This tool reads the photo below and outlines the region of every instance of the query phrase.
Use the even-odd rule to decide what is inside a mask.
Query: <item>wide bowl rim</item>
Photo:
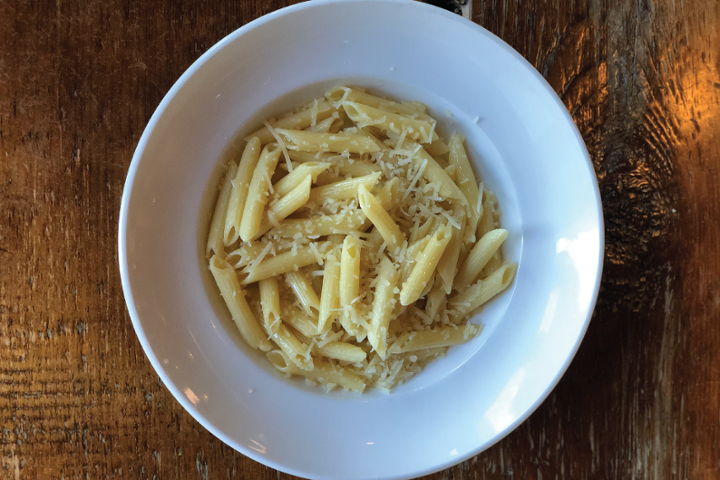
[[[303,10],[321,8],[325,5],[343,3],[381,3],[398,4],[412,8],[425,9],[470,28],[493,41],[502,49],[521,64],[549,94],[560,108],[574,134],[590,177],[596,180],[593,184],[598,227],[597,274],[593,284],[593,293],[589,307],[578,336],[571,351],[550,383],[530,406],[512,422],[486,442],[464,455],[452,458],[446,462],[398,476],[381,477],[389,480],[407,478],[431,474],[456,465],[488,449],[508,435],[529,417],[545,400],[557,385],[573,360],[586,333],[597,301],[603,269],[605,238],[604,222],[600,192],[592,162],[583,139],[571,116],[557,94],[542,76],[529,62],[510,46],[492,33],[475,23],[460,16],[437,7],[411,0],[315,0],[308,2],[287,6],[258,18],[239,28],[223,38],[192,63],[165,95],[148,122],[134,152],[124,185],[120,209],[118,235],[118,257],[122,288],[131,321],[139,341],[152,366],[173,396],[189,414],[213,435],[242,454],[260,463],[280,471],[297,476],[321,478],[312,472],[306,472],[284,465],[250,450],[223,433],[194,407],[175,384],[155,354],[147,338],[135,305],[130,283],[127,253],[127,232],[128,210],[137,171],[143,159],[146,147],[160,119],[178,93],[193,75],[219,51],[251,31],[278,18]]]

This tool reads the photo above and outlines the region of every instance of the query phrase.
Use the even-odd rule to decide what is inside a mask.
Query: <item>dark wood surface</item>
[[[161,384],[138,343],[125,308],[118,271],[116,239],[120,197],[133,150],[153,110],[183,71],[215,42],[243,24],[286,5],[285,0],[103,0],[0,0],[0,451],[0,478],[47,479],[186,479],[268,479],[291,478],[252,461],[223,444],[192,419]],[[569,108],[587,144],[596,169],[605,211],[607,247],[603,282],[596,313],[575,360],[556,389],[531,418],[493,448],[456,467],[428,477],[432,479],[528,478],[532,479],[597,478],[720,479],[720,193],[720,3],[716,0],[477,0],[463,12],[513,46],[545,76]]]

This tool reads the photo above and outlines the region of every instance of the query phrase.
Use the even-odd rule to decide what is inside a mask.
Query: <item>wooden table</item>
[[[247,22],[286,5],[285,0],[242,1],[158,0],[52,1],[1,0],[0,9],[0,478],[47,479],[186,479],[262,479],[291,478],[252,461],[217,440],[186,413],[163,386],[140,347],[125,308],[118,271],[116,239],[120,198],[133,151],[153,110],[180,74],[216,41]],[[493,448],[456,467],[429,477],[433,479],[518,478],[720,478],[720,244],[716,232],[720,225],[720,3],[716,0],[477,0],[460,10],[513,46],[541,72],[559,94],[580,128],[594,162],[604,205],[607,242],[603,282],[596,313],[575,360],[556,389],[531,418]]]

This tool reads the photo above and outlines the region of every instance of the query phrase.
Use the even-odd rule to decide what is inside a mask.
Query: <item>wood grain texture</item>
[[[231,450],[192,419],[161,384],[138,343],[125,309],[118,271],[116,243],[120,195],[134,148],[154,108],[181,73],[210,46],[243,24],[287,4],[282,0],[227,1],[171,0],[41,1],[1,0],[0,5],[0,381],[0,478],[45,479],[186,479],[290,479]],[[595,315],[575,360],[553,393],[526,422],[493,448],[457,467],[426,477],[430,479],[530,478],[720,478],[720,245],[715,234],[720,226],[720,4],[715,0],[473,0],[471,18],[513,46],[541,72],[565,102],[586,141],[597,172],[605,211],[607,248],[602,288]]]

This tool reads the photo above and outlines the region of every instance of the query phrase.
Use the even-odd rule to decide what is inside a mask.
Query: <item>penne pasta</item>
[[[344,101],[342,104],[343,108],[350,119],[354,121],[360,128],[371,126],[375,127],[385,132],[390,132],[398,135],[405,133],[408,137],[413,139],[422,143],[431,143],[434,138],[438,138],[434,132],[435,125],[423,120],[404,115],[400,115],[389,111],[361,104],[356,102]]]
[[[285,278],[288,284],[292,289],[306,313],[313,318],[317,319],[319,315],[320,305],[320,300],[307,277],[300,272],[293,272],[285,273]]]
[[[287,144],[288,149],[309,152],[332,152],[341,153],[345,152],[354,153],[370,153],[378,151],[377,145],[370,139],[364,136],[359,135],[336,133],[320,133],[282,129],[276,129],[276,132],[283,137]]]
[[[289,360],[302,370],[312,370],[314,367],[312,357],[308,354],[310,347],[299,341],[296,336],[289,331],[282,322],[280,315],[279,290],[276,277],[260,281],[259,285],[261,304],[263,315],[263,326],[266,332],[271,339],[286,355]]]
[[[453,310],[453,317],[457,319],[461,319],[478,308],[483,305],[493,297],[506,289],[513,279],[517,270],[517,265],[512,263],[502,266],[490,275],[484,280],[478,282],[455,296],[449,300],[449,308]]]
[[[365,352],[360,347],[344,342],[334,341],[336,342],[330,342],[322,346],[317,348],[318,353],[322,356],[348,362],[362,362],[367,356]]]
[[[318,262],[317,251],[322,251],[326,248],[324,246],[315,244],[315,250],[311,244],[293,251],[289,251],[264,260],[253,268],[246,267],[246,271],[248,275],[241,283],[245,285],[296,270],[305,266]]]
[[[507,230],[501,229],[495,229],[484,235],[475,245],[469,253],[460,268],[455,280],[457,290],[462,291],[471,283],[476,279],[482,270],[508,236]]]
[[[446,327],[436,330],[431,330],[403,333],[389,349],[389,352],[394,354],[418,351],[433,348],[446,347],[459,344],[464,343],[478,335],[483,327],[472,324],[467,324],[457,327]]]
[[[310,202],[317,204],[330,200],[337,201],[344,200],[357,197],[358,187],[363,186],[367,188],[371,188],[377,184],[382,174],[381,172],[376,172],[362,177],[349,179],[315,188],[310,192]]]
[[[416,263],[410,275],[403,285],[400,294],[400,301],[402,305],[408,305],[414,302],[418,299],[430,280],[445,249],[450,240],[452,235],[449,227],[445,227],[432,235],[424,249],[422,254]]]
[[[265,147],[262,152],[259,160],[254,172],[247,196],[242,216],[240,227],[240,238],[245,242],[252,240],[259,231],[270,187],[270,180],[278,162],[281,151],[277,145],[273,144]]]
[[[463,242],[466,223],[466,217],[461,209],[459,213],[460,219],[460,228],[452,228],[452,237],[439,262],[438,267],[438,272],[439,282],[442,286],[446,294],[450,294],[452,290],[454,279],[456,275],[459,257]]]
[[[316,180],[318,176],[329,168],[331,164],[326,162],[308,161],[293,169],[293,171],[284,177],[275,184],[273,186],[274,193],[279,197],[285,196],[291,191],[303,182],[306,177],[310,175],[312,183]],[[294,152],[289,154],[291,158],[293,158],[293,154],[298,152]]]
[[[324,120],[338,110],[331,102],[325,101],[319,101],[314,110],[312,106],[299,112],[288,115],[279,119],[272,125],[275,129],[279,128],[284,129],[301,129],[310,127],[314,112],[316,120]],[[257,130],[244,138],[248,141],[253,137],[257,137],[263,145],[273,142],[274,138],[267,127],[262,127]]]
[[[227,211],[224,229],[224,245],[228,246],[233,244],[238,240],[241,220],[252,176],[260,156],[261,148],[260,140],[256,137],[252,137],[248,142],[244,150],[232,184],[232,188]]]
[[[360,185],[358,189],[359,200],[362,211],[373,224],[385,241],[389,247],[391,252],[395,253],[400,250],[405,242],[405,237],[395,222],[381,205],[379,201],[372,195],[364,185]]]
[[[216,204],[212,219],[206,247],[206,257],[212,254],[224,256],[224,248],[225,244],[223,239],[224,225],[227,214],[228,206],[232,192],[232,182],[236,173],[237,166],[234,162],[230,162],[228,166]]]
[[[330,385],[339,386],[347,390],[355,391],[360,393],[364,391],[366,384],[362,377],[353,372],[348,368],[339,367],[327,362],[316,361],[314,370],[308,372],[300,369],[287,359],[284,353],[279,350],[273,350],[267,354],[267,358],[275,368],[285,374],[303,376],[308,379],[319,382],[325,385]]]
[[[413,376],[453,346],[470,340],[483,329],[467,319],[514,280],[517,264],[503,264],[501,249],[508,232],[500,228],[497,196],[476,178],[462,135],[454,133],[447,142],[436,130],[437,122],[423,103],[411,101],[399,102],[371,93],[360,87],[338,86],[290,113],[263,122],[263,127],[250,134],[238,165],[231,161],[223,178],[207,238],[206,252],[214,279],[245,343],[266,353],[273,367],[288,376],[300,376],[311,384],[360,392],[372,386],[388,391]]]
[[[324,273],[320,301],[318,328],[318,335],[327,331],[336,317],[340,306],[339,292],[340,272],[339,252],[336,247],[326,256]]]
[[[266,339],[246,301],[244,292],[241,288],[236,274],[233,268],[223,259],[216,254],[210,260],[210,269],[222,296],[241,335],[246,343],[253,348],[265,351],[271,350],[271,345]]]
[[[376,283],[370,327],[367,333],[367,337],[374,350],[380,355],[382,359],[386,359],[387,341],[387,334],[390,321],[395,303],[395,291],[399,278],[399,273],[391,261],[384,255],[381,260],[380,268]]]

